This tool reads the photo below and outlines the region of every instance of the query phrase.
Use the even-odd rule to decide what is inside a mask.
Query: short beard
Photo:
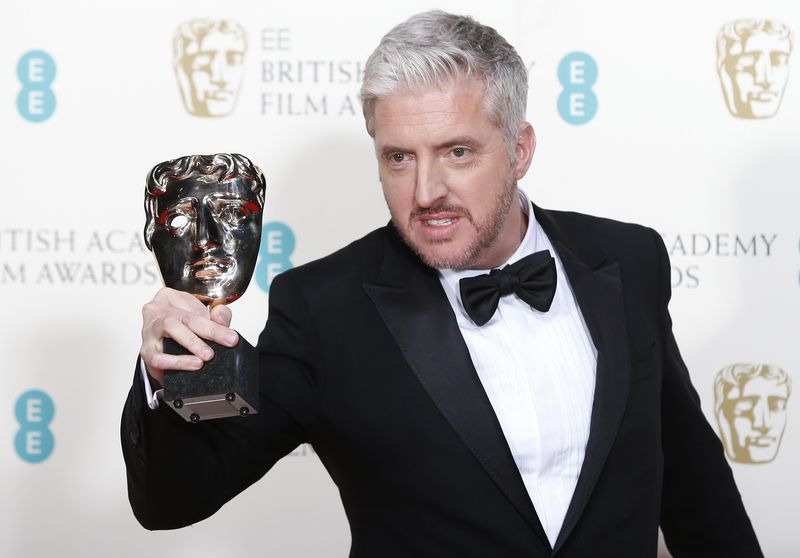
[[[408,219],[407,229],[400,228],[393,214],[392,219],[401,237],[406,244],[427,266],[437,269],[446,269],[461,270],[474,268],[485,252],[493,246],[503,229],[514,203],[518,200],[516,181],[509,177],[505,187],[493,201],[492,210],[484,223],[475,223],[471,213],[466,208],[444,204],[438,204],[429,208],[419,208],[413,211]],[[413,220],[428,214],[432,215],[440,212],[455,213],[469,221],[477,230],[476,236],[462,254],[455,254],[449,257],[438,257],[426,254],[414,244],[404,231],[410,229]],[[446,243],[450,240],[444,240],[439,243]]]

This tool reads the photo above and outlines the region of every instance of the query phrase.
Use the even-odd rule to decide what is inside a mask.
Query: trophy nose
[[[207,205],[203,204],[198,212],[195,225],[195,234],[194,243],[196,247],[201,248],[215,247],[220,245],[220,232],[211,210]]]

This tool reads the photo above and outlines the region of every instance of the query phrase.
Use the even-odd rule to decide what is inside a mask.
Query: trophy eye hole
[[[178,214],[169,218],[167,222],[168,227],[173,230],[182,228],[187,225],[189,220],[187,216],[182,214]]]
[[[240,205],[229,205],[220,211],[218,219],[231,227],[238,227],[243,223],[247,215],[247,210]]]

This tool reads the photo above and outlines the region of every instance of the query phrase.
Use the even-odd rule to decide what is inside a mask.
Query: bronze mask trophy
[[[212,155],[190,155],[157,164],[149,173],[145,193],[146,224],[144,233],[146,246],[154,253],[165,286],[191,293],[208,307],[233,302],[245,292],[254,270],[260,245],[265,185],[263,173],[248,158],[238,154],[221,153]],[[164,377],[164,401],[187,421],[196,422],[201,420],[256,413],[259,394],[257,356],[253,347],[240,335],[237,347],[231,348],[206,340],[216,355],[198,371],[166,371]],[[164,338],[164,353],[177,355],[190,353],[172,339]]]

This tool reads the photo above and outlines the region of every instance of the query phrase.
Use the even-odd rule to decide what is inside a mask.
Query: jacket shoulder
[[[647,236],[656,233],[653,229],[641,224],[621,221],[605,217],[570,211],[546,210],[546,214],[565,229],[579,235],[595,236],[598,241],[624,239],[632,237]]]
[[[322,288],[345,284],[350,284],[354,281],[361,283],[368,280],[375,275],[382,261],[391,233],[388,227],[382,227],[373,231],[328,255],[288,270],[280,274],[276,279],[282,276],[300,285],[311,288]]]
[[[587,250],[599,250],[611,258],[624,261],[632,257],[637,258],[645,254],[656,255],[663,250],[663,242],[659,233],[649,227],[640,224],[625,222],[604,217],[569,211],[539,210],[537,216],[548,234],[554,235],[568,245]]]

